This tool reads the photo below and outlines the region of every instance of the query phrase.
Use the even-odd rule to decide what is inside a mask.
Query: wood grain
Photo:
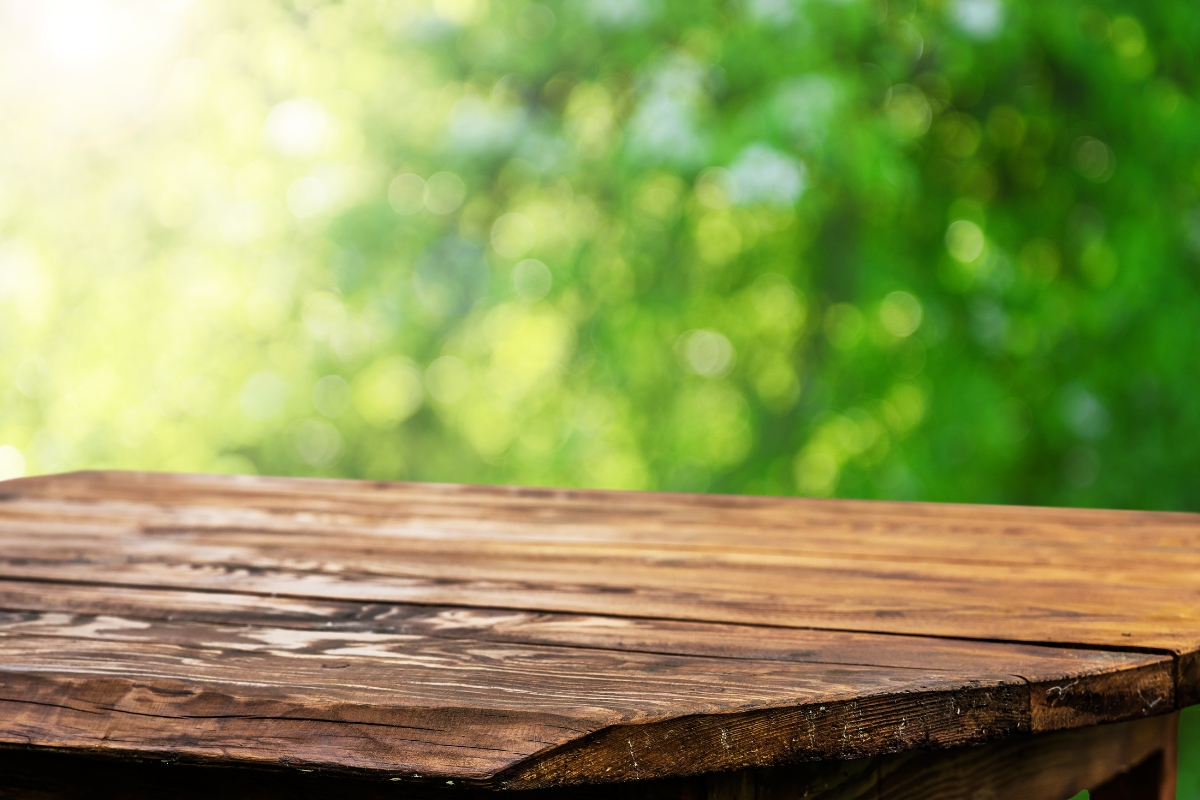
[[[0,504],[0,517],[11,531],[0,570],[4,576],[113,582],[190,588],[200,583],[266,594],[330,597],[361,601],[433,603],[828,628],[1194,652],[1200,644],[1200,526],[1193,515],[988,508],[765,498],[730,498],[388,484],[167,476],[85,475],[17,482],[22,501]],[[107,492],[112,502],[80,502]],[[59,497],[78,489],[78,500]],[[1131,546],[1143,557],[1124,557]]]
[[[118,473],[85,473],[6,482],[0,494],[0,741],[131,755],[168,754],[207,763],[275,764],[510,789],[649,779],[965,744],[1163,714],[1200,698],[1200,518],[1191,515],[724,497]]]

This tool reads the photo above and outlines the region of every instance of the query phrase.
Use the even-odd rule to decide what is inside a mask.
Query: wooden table
[[[303,797],[453,797],[528,789],[530,797],[714,798],[1010,798],[1059,800],[1090,786],[1093,798],[1173,798],[1175,711],[1200,699],[1200,518],[1196,515],[125,473],[80,473],[0,483],[0,797]]]

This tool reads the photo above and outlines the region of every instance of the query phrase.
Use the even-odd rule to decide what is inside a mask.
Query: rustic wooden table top
[[[1200,515],[124,473],[78,473],[5,482],[0,491],[0,742],[118,754],[386,774],[398,779],[515,788],[665,777],[803,760],[859,757],[916,748],[942,747],[1167,713],[1200,700]]]

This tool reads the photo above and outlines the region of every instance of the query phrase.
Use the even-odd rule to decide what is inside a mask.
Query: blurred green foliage
[[[563,0],[380,0],[168,3],[51,1],[0,8],[0,475],[105,467],[1169,509],[1200,507],[1200,291],[1199,16],[1188,3],[1040,3],[993,0]]]
[[[58,4],[7,7],[0,162],[0,373],[3,377],[0,462],[8,474],[102,466],[667,489],[1163,508],[1195,508],[1200,402],[1195,390],[1200,246],[1200,120],[1193,97],[1200,18],[1178,2],[1136,9],[1063,3],[745,0],[733,3],[575,0],[553,5],[457,0],[334,3]]]

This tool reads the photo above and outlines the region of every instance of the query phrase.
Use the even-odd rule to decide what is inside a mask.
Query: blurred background
[[[1190,3],[1041,3],[994,0],[342,0],[42,0],[0,0],[0,477],[97,467],[974,502],[1200,510],[1200,48],[1200,17]],[[1200,720],[1188,718],[1180,797],[1200,798]]]

